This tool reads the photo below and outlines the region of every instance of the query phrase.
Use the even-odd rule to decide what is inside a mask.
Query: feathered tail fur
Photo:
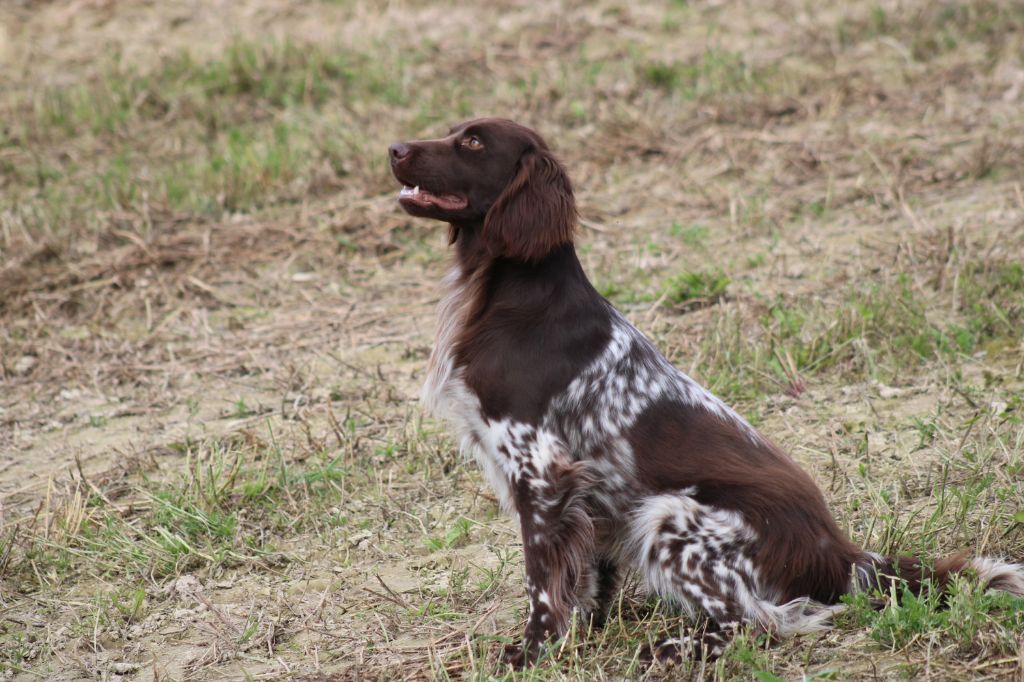
[[[919,594],[926,581],[939,588],[945,588],[954,576],[963,573],[973,574],[985,588],[1006,592],[1018,596],[1024,596],[1024,565],[1006,562],[992,557],[969,558],[967,552],[961,552],[936,561],[931,567],[915,557],[888,558],[872,553],[865,553],[855,566],[856,572],[854,591],[880,590],[888,593],[893,586],[905,582],[913,594]]]

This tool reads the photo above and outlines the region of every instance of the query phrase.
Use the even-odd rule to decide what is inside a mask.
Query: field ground
[[[470,115],[505,115],[540,129],[567,162],[582,206],[581,257],[598,286],[676,362],[734,405],[813,473],[850,536],[874,550],[938,556],[962,548],[1024,560],[1024,17],[1024,4],[1012,0],[685,2],[391,2],[24,0],[0,4],[0,680],[441,679],[513,677],[497,663],[501,643],[519,635],[524,605],[518,532],[439,425],[421,415],[416,399],[431,341],[437,290],[447,260],[443,229],[397,211],[384,153],[390,141],[434,135]],[[628,584],[609,626],[597,633],[575,632],[525,679],[1022,679],[1024,603],[982,593],[967,580],[957,584],[946,608],[933,596],[876,611],[856,600],[832,631],[772,645],[743,636],[718,663],[644,672],[634,658],[642,643],[688,624]]]

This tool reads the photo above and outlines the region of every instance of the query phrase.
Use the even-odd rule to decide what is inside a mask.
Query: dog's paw
[[[509,644],[505,646],[502,655],[502,661],[510,666],[515,670],[522,670],[529,666],[533,665],[537,662],[539,655],[539,647],[535,645],[530,645],[525,642],[521,644]]]
[[[639,652],[639,661],[646,665],[660,665],[667,666],[680,665],[688,659],[693,658],[694,649],[691,637],[665,639],[660,641],[653,645],[645,645]]]
[[[647,666],[656,664],[667,666],[680,665],[689,660],[704,660],[713,661],[721,656],[728,642],[717,633],[707,633],[703,638],[687,636],[663,639],[652,646],[644,646],[639,653],[638,659]]]

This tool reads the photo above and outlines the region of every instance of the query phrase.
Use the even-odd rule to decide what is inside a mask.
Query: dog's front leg
[[[564,452],[532,459],[513,482],[515,499],[522,531],[529,612],[522,646],[511,646],[506,649],[506,660],[519,669],[535,661],[544,643],[556,640],[566,634],[574,608],[579,606],[580,588],[593,577],[589,575],[594,553],[594,529],[585,495],[594,479],[583,462],[571,462]]]

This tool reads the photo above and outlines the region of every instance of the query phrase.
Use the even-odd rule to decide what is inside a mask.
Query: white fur
[[[632,517],[627,544],[619,552],[637,568],[650,589],[667,599],[678,604],[691,614],[699,610],[716,616],[725,607],[721,600],[703,593],[698,582],[702,578],[710,579],[742,608],[741,619],[783,635],[821,630],[827,628],[833,615],[843,607],[827,607],[804,598],[779,605],[763,587],[748,553],[758,541],[755,533],[737,513],[700,504],[692,496],[694,488],[687,488],[676,493],[653,496],[646,499]],[[666,551],[669,543],[684,536],[691,538],[677,557]],[[693,558],[698,568],[692,573],[686,569]],[[718,617],[719,625],[729,625],[728,618]],[[656,550],[657,561],[651,561],[652,550]],[[728,549],[739,546],[739,552]],[[748,590],[748,583],[757,587]]]
[[[755,444],[761,444],[761,436],[743,418],[687,375],[671,365],[644,335],[613,309],[609,308],[611,316],[611,339],[601,355],[580,373],[563,393],[554,398],[545,419],[545,425],[554,425],[565,414],[581,414],[579,430],[563,434],[572,451],[586,457],[595,451],[614,455],[621,470],[634,471],[632,450],[626,438],[630,429],[649,406],[660,399],[669,398],[687,405],[698,406],[735,425]],[[639,363],[636,359],[637,350],[642,359]]]
[[[461,282],[461,270],[456,266],[451,269],[442,282],[442,298],[438,307],[438,325],[435,341],[428,364],[428,374],[421,393],[422,402],[428,410],[436,414],[446,412],[445,396],[454,370],[454,343],[459,331],[463,326],[469,307],[472,303],[469,288],[465,282]]]
[[[997,589],[1018,596],[1024,596],[1024,565],[1006,562],[990,557],[979,557],[971,560],[968,565],[976,572],[979,579],[983,584],[993,589]]]

